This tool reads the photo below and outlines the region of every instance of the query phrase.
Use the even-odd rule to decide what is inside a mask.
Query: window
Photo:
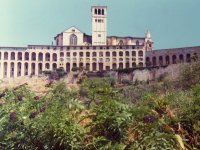
[[[104,9],[102,9],[102,15],[104,15]]]
[[[77,36],[74,34],[73,33],[70,37],[70,45],[77,45]]]
[[[118,44],[119,45],[124,45],[123,42],[123,40],[120,40]]]
[[[98,37],[101,37],[101,34],[98,34]]]
[[[139,41],[137,39],[136,43],[137,47],[139,45]]]
[[[97,14],[97,9],[95,9],[95,14]]]

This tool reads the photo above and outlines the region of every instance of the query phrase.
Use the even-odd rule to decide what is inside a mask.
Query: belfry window
[[[73,33],[70,37],[70,45],[75,45],[73,46],[77,45],[77,36],[74,34]]]

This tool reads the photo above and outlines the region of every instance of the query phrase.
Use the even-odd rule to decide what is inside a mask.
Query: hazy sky
[[[0,46],[25,46],[33,44],[51,44],[55,35],[63,31],[69,27],[74,26],[78,27],[82,31],[88,34],[91,34],[91,16],[90,7],[93,5],[104,5],[108,6],[108,35],[127,36],[144,36],[146,30],[150,30],[154,43],[154,49],[166,48],[190,46],[200,45],[200,0],[0,0]]]

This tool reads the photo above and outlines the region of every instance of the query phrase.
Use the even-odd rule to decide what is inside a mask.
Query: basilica
[[[37,76],[42,75],[43,71],[51,70],[50,71],[63,67],[66,72],[70,72],[73,67],[82,67],[94,72],[106,70],[106,71],[118,69],[154,66],[159,66],[180,63],[191,62],[191,58],[193,55],[200,56],[200,47],[193,47],[173,49],[157,50],[153,50],[153,41],[150,33],[148,30],[142,37],[126,36],[128,37],[114,36],[107,36],[107,6],[92,6],[91,11],[92,35],[89,35],[83,32],[77,27],[73,26],[58,34],[54,37],[55,43],[54,45],[29,45],[26,47],[0,47],[0,79],[9,78],[14,78],[33,75]]]

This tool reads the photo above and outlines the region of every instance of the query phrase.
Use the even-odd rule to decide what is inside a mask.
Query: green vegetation
[[[200,149],[200,91],[199,76],[200,68],[197,61],[189,67],[190,69],[186,67],[178,81],[168,81],[164,79],[158,81],[138,82],[134,83],[124,80],[124,86],[118,85],[114,78],[107,78],[85,79],[81,82],[79,90],[69,90],[64,83],[59,82],[49,87],[49,92],[43,96],[36,96],[25,84],[14,89],[7,89],[1,92],[0,97],[0,149],[5,150],[76,150],[146,150],[175,150],[179,149],[185,150]]]

